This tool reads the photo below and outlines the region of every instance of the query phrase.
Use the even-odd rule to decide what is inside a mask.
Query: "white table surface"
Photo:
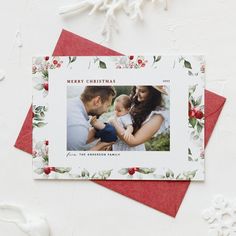
[[[72,17],[62,18],[58,15],[58,7],[65,4],[76,2],[76,0],[11,0],[1,1],[0,7],[0,68],[6,72],[6,79],[0,82],[0,202],[10,202],[22,205],[30,209],[34,214],[42,214],[46,216],[51,228],[52,236],[101,235],[105,236],[148,235],[174,236],[172,235],[191,236],[207,235],[209,225],[201,219],[201,212],[210,205],[212,197],[219,193],[230,199],[236,198],[235,182],[236,178],[236,151],[235,146],[236,128],[235,123],[236,111],[235,106],[236,68],[235,64],[236,46],[236,16],[235,12],[236,1],[232,0],[225,1],[221,0],[169,0],[169,11],[164,11],[160,5],[147,4],[144,8],[145,21],[141,23],[132,21],[122,14],[118,17],[120,28],[119,34],[114,34],[111,42],[102,44],[125,54],[150,54],[154,53],[165,54],[184,54],[205,53],[207,61],[207,89],[227,97],[227,101],[207,148],[206,153],[206,183],[192,183],[186,195],[175,219],[123,196],[90,182],[64,181],[33,181],[32,176],[31,159],[29,155],[14,148],[13,146],[31,102],[31,56],[36,55],[50,55],[63,28],[99,43],[103,41],[100,31],[103,19],[102,13],[89,17],[85,11]],[[9,236],[25,236],[15,225],[0,222],[0,235]],[[15,36],[17,29],[22,33],[23,48],[16,47]]]

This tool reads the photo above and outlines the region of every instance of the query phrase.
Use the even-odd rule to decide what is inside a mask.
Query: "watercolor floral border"
[[[54,70],[59,69],[63,66],[67,66],[71,69],[72,65],[77,59],[77,57],[49,57],[49,56],[33,58],[32,74],[33,78],[33,102],[32,106],[33,110],[32,118],[33,132],[33,165],[34,177],[38,179],[104,179],[112,179],[112,173],[115,172],[119,175],[119,179],[130,180],[128,179],[167,180],[194,180],[198,171],[204,172],[204,151],[203,147],[204,139],[204,92],[200,95],[198,90],[205,89],[198,86],[200,81],[204,83],[205,79],[205,63],[204,56],[200,56],[183,57],[185,56],[174,57],[173,62],[173,69],[179,65],[186,74],[191,82],[189,84],[188,115],[189,140],[188,157],[188,162],[199,162],[201,169],[196,169],[177,172],[169,168],[165,168],[161,171],[155,168],[135,167],[116,169],[101,170],[91,173],[87,169],[78,167],[76,171],[71,168],[57,167],[49,166],[49,159],[48,155],[49,145],[49,141],[43,131],[48,127],[47,119],[48,103],[47,98],[49,90],[48,82],[49,78],[49,70]],[[148,58],[143,56],[135,56],[132,55],[128,56],[110,57],[115,69],[143,69],[149,65],[154,69],[159,67],[158,63],[162,60],[163,56],[153,56]],[[89,64],[89,69],[92,65],[103,70],[107,68],[107,64],[104,59],[106,57],[93,57]],[[41,133],[41,140],[35,140],[36,133]],[[192,60],[197,62],[198,66],[192,67]]]

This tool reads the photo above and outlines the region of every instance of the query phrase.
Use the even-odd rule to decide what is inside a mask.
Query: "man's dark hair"
[[[108,100],[111,95],[114,98],[116,96],[116,92],[113,86],[86,86],[82,94],[81,95],[81,99],[83,102],[87,102],[90,101],[97,96],[100,96],[101,98],[102,103],[103,103]]]

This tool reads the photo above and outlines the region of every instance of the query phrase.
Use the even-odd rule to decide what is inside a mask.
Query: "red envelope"
[[[182,181],[178,182],[172,181],[121,181],[117,180],[101,181],[94,181],[94,182],[135,200],[171,216],[175,217],[190,183],[189,181]],[[56,56],[91,56],[100,55],[98,56],[123,55],[110,49],[88,40],[65,30],[63,30],[56,45],[53,55]],[[205,90],[205,147],[212,133],[217,120],[220,114],[226,99],[223,97],[209,91]],[[15,144],[15,147],[31,154],[32,152],[32,109],[30,108],[23,125]]]

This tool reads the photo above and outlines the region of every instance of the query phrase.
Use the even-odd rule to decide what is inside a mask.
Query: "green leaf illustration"
[[[44,78],[48,78],[48,70],[43,70],[42,73]]]
[[[189,122],[194,129],[195,126],[197,121],[196,118],[189,118]]]
[[[198,84],[195,85],[190,87],[189,92],[190,94],[191,92],[191,94],[195,92],[197,85]]]
[[[106,69],[107,68],[105,62],[104,62],[100,60],[99,63],[99,67],[103,69]]]
[[[137,171],[137,172],[145,174],[149,174],[155,172],[155,169],[154,168],[148,169],[150,168],[139,168]]]
[[[195,171],[188,171],[183,173],[183,174],[186,178],[186,179],[190,180],[194,178],[197,172],[197,170],[193,170]]]
[[[203,128],[202,124],[199,122],[197,122],[197,129],[198,133],[202,133],[201,132]]]
[[[188,71],[188,75],[191,76],[193,76],[193,73],[190,71]]]
[[[44,127],[47,123],[41,122],[37,122],[39,123],[35,124],[36,126],[40,128],[40,127]]]
[[[43,168],[38,168],[33,171],[38,174],[42,174],[44,172]]]
[[[192,69],[192,67],[189,61],[185,60],[184,59],[184,64],[185,68]]]
[[[188,161],[193,161],[193,159],[189,154],[188,159]]]
[[[161,56],[154,56],[154,62],[157,62],[161,60]]]
[[[128,168],[123,168],[119,170],[118,173],[122,174],[123,175],[127,174],[128,172]]]
[[[69,64],[74,62],[75,60],[76,62],[76,57],[75,56],[71,57],[70,55],[69,60]]]
[[[189,147],[188,149],[188,154],[191,155],[192,155],[191,149]]]
[[[174,178],[174,172],[170,169],[169,168],[166,172],[166,177],[169,178],[169,177]]]
[[[43,90],[44,87],[43,84],[38,84],[33,87],[37,90]]]
[[[199,106],[201,104],[202,100],[202,96],[199,96],[195,103],[195,106]]]
[[[63,174],[71,171],[71,168],[67,168],[59,167],[61,168],[56,168],[56,172]]]

